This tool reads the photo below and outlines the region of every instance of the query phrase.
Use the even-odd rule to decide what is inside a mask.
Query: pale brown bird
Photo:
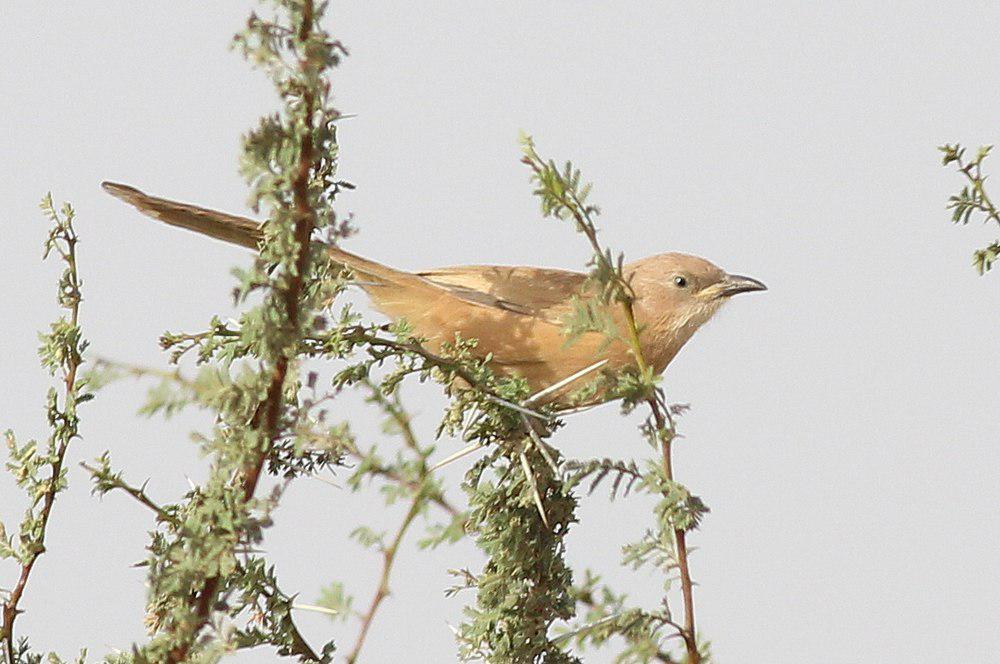
[[[602,370],[618,371],[636,365],[627,340],[625,320],[620,306],[611,305],[608,312],[622,334],[610,340],[603,332],[585,332],[569,344],[564,323],[574,310],[574,299],[589,297],[586,274],[550,268],[478,265],[439,268],[414,273],[398,270],[331,246],[327,249],[332,259],[351,268],[376,308],[394,320],[405,319],[432,352],[440,352],[442,343],[453,342],[456,337],[478,340],[477,353],[492,355],[491,366],[496,372],[523,376],[534,390],[541,391],[603,361]],[[625,264],[624,273],[636,295],[633,306],[643,356],[655,373],[661,373],[698,328],[708,321],[729,297],[744,292],[767,290],[763,283],[750,277],[729,274],[703,258],[679,253],[663,253]],[[255,250],[263,236],[261,222],[148,195],[128,185],[105,182],[102,186],[109,193],[155,219]],[[548,395],[545,400],[561,401],[594,377],[585,374]]]

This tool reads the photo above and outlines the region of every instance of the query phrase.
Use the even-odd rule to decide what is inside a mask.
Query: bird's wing
[[[263,236],[262,224],[252,219],[228,214],[184,203],[151,196],[133,187],[119,183],[103,182],[102,188],[115,197],[131,205],[143,213],[168,224],[191,230],[225,241],[256,250]]]
[[[587,276],[577,273],[536,268],[481,266],[446,268],[417,273],[401,271],[333,247],[328,250],[332,259],[349,267],[359,276],[359,282],[371,298],[375,307],[393,319],[405,319],[436,351],[445,343],[453,343],[456,337],[478,340],[478,352],[491,355],[494,363],[528,378],[536,386],[548,385],[606,356],[606,340],[603,334],[592,332],[581,334],[570,347],[567,343],[561,314],[572,310],[572,298],[581,293]]]
[[[549,268],[492,266],[487,265],[448,267],[419,272],[419,276],[452,290],[461,296],[514,312],[541,318],[553,323],[561,324],[573,310],[573,299],[586,297],[586,275],[576,272]]]

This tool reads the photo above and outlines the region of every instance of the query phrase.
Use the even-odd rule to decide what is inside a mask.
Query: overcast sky
[[[691,541],[699,626],[721,663],[989,662],[1000,648],[1000,429],[996,413],[1000,274],[979,278],[970,266],[971,251],[996,237],[995,229],[952,227],[943,205],[961,182],[938,163],[937,144],[998,140],[998,59],[977,33],[1000,24],[996,3],[335,2],[327,26],[352,52],[333,80],[339,109],[358,116],[341,124],[341,175],[359,186],[338,203],[363,229],[348,248],[405,269],[471,262],[581,267],[588,250],[566,227],[541,219],[516,148],[519,129],[533,133],[543,154],[575,161],[594,182],[606,243],[633,258],[672,249],[703,255],[728,270],[762,279],[771,290],[734,301],[679,354],[664,382],[670,400],[691,403],[674,460],[678,476],[713,509]],[[244,213],[246,190],[236,172],[238,137],[277,104],[267,82],[226,48],[253,5],[246,2],[6,3],[0,79],[2,242],[0,247],[0,427],[44,437],[43,399],[48,380],[35,361],[36,333],[58,314],[53,295],[58,267],[38,262],[46,226],[35,206],[45,191],[76,204],[85,297],[81,321],[94,353],[126,362],[165,367],[156,337],[165,330],[197,330],[215,314],[232,315],[230,267],[250,261],[248,252],[152,223],[99,191],[101,179],[122,180],[154,193]],[[106,390],[82,412],[84,440],[71,449],[70,489],[56,504],[48,545],[24,600],[18,627],[37,647],[72,654],[82,645],[99,655],[143,639],[144,571],[129,566],[143,557],[150,515],[124,496],[93,497],[78,462],[109,448],[116,464],[166,502],[206,473],[188,433],[211,426],[204,414],[190,413],[166,422],[136,416],[145,387],[122,383]],[[358,497],[316,480],[301,480],[288,494],[265,541],[287,590],[315,602],[320,587],[341,579],[366,607],[378,573],[378,559],[345,537],[361,521],[387,529],[403,515],[370,492]],[[401,553],[391,596],[377,618],[362,660],[448,662],[456,657],[451,632],[469,595],[446,599],[447,569],[482,565],[472,542],[419,553],[412,539]],[[618,570],[618,547],[650,524],[648,500],[608,502],[603,493],[584,499],[568,552],[577,569],[590,565],[641,602],[655,602],[658,575]],[[645,444],[612,405],[573,418],[553,441],[570,457],[646,455]],[[418,384],[405,390],[421,432],[430,436],[444,402],[438,387]],[[334,637],[348,651],[357,627],[305,613],[302,628],[315,644]],[[349,400],[339,407],[365,441],[381,440],[374,414]],[[25,504],[7,476],[0,478],[0,517],[13,531]],[[0,586],[11,586],[16,570],[0,564]],[[272,660],[259,651],[231,658],[242,663]],[[466,466],[458,462],[445,473],[453,488]],[[584,656],[587,662],[610,662],[606,652]],[[441,457],[459,445],[445,439]]]

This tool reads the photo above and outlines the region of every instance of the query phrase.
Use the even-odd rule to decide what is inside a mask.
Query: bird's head
[[[682,343],[699,327],[710,319],[722,304],[735,294],[766,290],[766,286],[758,280],[744,276],[729,274],[706,259],[686,254],[668,253],[653,256],[631,263],[625,269],[626,277],[630,279],[637,297],[635,305],[637,316],[654,325],[662,332],[677,336]]]

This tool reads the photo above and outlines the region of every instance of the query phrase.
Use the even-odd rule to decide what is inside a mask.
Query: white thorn
[[[483,415],[483,414],[475,405],[466,425],[463,429],[461,436],[461,440],[468,440],[467,437],[468,433],[474,425]]]
[[[522,468],[531,487],[534,500],[544,525],[548,528],[550,528],[544,508],[540,493],[537,484],[526,455],[523,451],[519,453]]]
[[[292,604],[292,608],[297,610],[310,611],[318,613],[322,613],[327,615],[334,616],[339,615],[339,611],[325,607],[315,605],[301,604]]]
[[[428,471],[433,472],[448,464],[465,456],[485,446],[481,443],[473,443],[432,466]]]
[[[550,422],[552,418],[537,412],[503,399],[489,394],[484,397],[489,401],[502,405],[520,413],[532,416],[543,421]]]
[[[343,488],[340,485],[330,480],[317,475],[311,475],[312,478],[339,489]]]
[[[526,405],[536,401],[560,389],[565,386],[605,365],[609,360],[603,359],[545,388],[524,400],[522,403]]]
[[[556,416],[562,418],[571,415],[577,414],[594,408],[597,404],[588,405],[572,408],[568,408],[563,410],[559,410],[554,413]]]

